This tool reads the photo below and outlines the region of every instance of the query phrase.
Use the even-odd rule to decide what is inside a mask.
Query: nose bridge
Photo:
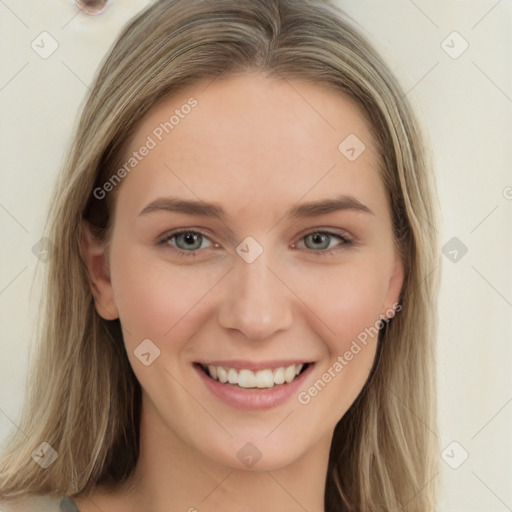
[[[230,275],[225,299],[221,305],[218,318],[220,323],[223,327],[238,330],[248,338],[256,340],[267,338],[277,331],[286,329],[292,324],[292,306],[289,292],[271,270],[271,255],[269,250],[260,250],[255,258],[255,246],[248,245],[240,244],[234,270]]]

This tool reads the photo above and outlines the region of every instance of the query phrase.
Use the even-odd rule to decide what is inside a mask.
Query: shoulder
[[[10,500],[0,500],[0,512],[61,512],[60,503],[62,498],[44,495],[42,496],[34,496],[18,498]]]

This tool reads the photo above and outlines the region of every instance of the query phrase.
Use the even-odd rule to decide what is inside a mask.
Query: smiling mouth
[[[309,367],[311,363],[302,363],[270,369],[262,369],[257,371],[253,371],[248,369],[238,369],[215,365],[208,365],[196,363],[206,375],[212,379],[224,384],[246,389],[270,389],[276,386],[287,384],[292,382]]]

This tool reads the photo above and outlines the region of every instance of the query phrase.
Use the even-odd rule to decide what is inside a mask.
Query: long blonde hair
[[[96,312],[79,241],[84,219],[96,227],[99,236],[108,237],[114,193],[102,201],[94,198],[93,190],[112,176],[125,146],[141,118],[157,101],[202,80],[236,72],[260,71],[270,76],[331,86],[355,100],[370,122],[381,159],[381,175],[388,194],[395,240],[404,263],[405,277],[400,302],[403,310],[380,331],[378,351],[371,375],[358,398],[337,425],[332,442],[325,493],[325,509],[331,511],[431,511],[435,506],[438,453],[436,417],[435,352],[437,326],[436,309],[440,267],[436,229],[438,207],[435,184],[425,137],[401,88],[377,53],[341,11],[324,0],[157,0],[127,25],[103,65],[85,105],[55,193],[46,235],[56,247],[48,266],[39,333],[40,343],[30,378],[20,432],[14,432],[2,456],[0,475],[0,497],[7,498],[28,494],[73,495],[89,491],[98,484],[115,486],[128,480],[137,462],[141,390],[126,356],[119,321],[104,321]],[[31,452],[43,441],[58,451],[58,459],[44,470],[31,459]]]

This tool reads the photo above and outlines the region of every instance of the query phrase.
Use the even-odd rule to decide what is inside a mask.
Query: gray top
[[[63,512],[80,512],[78,508],[74,502],[71,497],[66,497],[61,500],[60,505],[60,511]]]
[[[0,500],[0,512],[80,512],[73,500],[69,497],[56,497],[48,495],[26,496],[11,500]]]

